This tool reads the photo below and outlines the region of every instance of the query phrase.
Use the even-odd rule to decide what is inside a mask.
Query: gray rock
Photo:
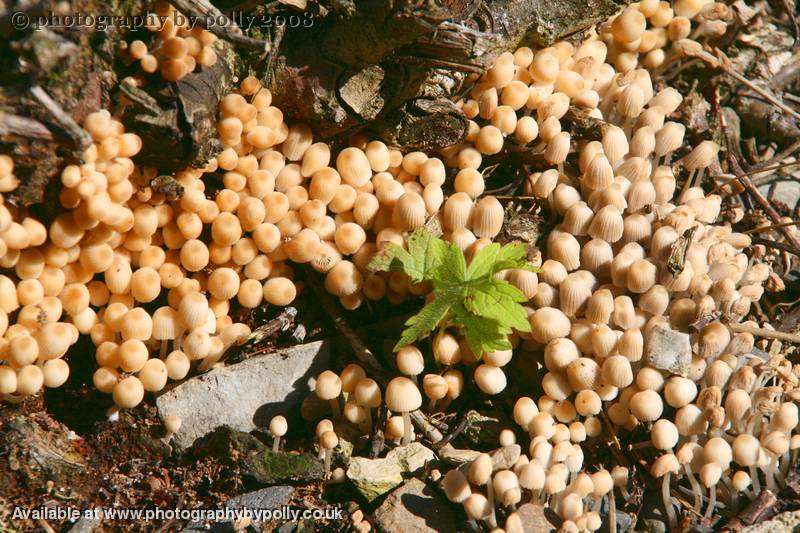
[[[347,471],[347,476],[361,495],[370,502],[389,492],[403,482],[401,466],[397,460],[384,458],[378,459],[371,459],[360,457],[355,457],[351,461]]]
[[[457,530],[456,520],[452,510],[452,505],[435,491],[418,479],[412,478],[391,493],[373,515],[374,524],[378,530],[387,533],[399,533],[418,532],[422,533],[453,532]]]
[[[794,207],[800,199],[800,174],[796,173],[795,172],[793,180],[782,181],[777,183],[773,197],[774,200],[786,204],[790,209]],[[769,185],[760,187],[761,192],[766,196],[769,191]]]
[[[243,494],[230,499],[225,504],[225,508],[237,510],[253,509],[277,509],[284,505],[288,504],[294,492],[294,488],[287,485],[278,485]]]
[[[445,462],[452,465],[458,466],[472,461],[480,455],[480,452],[474,450],[454,448],[450,443],[440,448],[438,452],[439,457]]]
[[[386,459],[396,461],[404,474],[410,474],[415,473],[423,468],[426,463],[435,459],[434,452],[420,443],[415,442],[405,446],[401,446],[393,449],[387,454]]]
[[[650,333],[644,355],[644,361],[648,366],[686,377],[692,360],[692,353],[689,334],[684,333],[657,326]]]
[[[492,460],[494,471],[512,468],[514,466],[521,455],[521,446],[517,444],[502,447],[490,453]]]
[[[490,453],[493,463],[494,470],[509,469],[514,465],[521,455],[521,447],[517,443],[509,446],[499,448]],[[439,457],[444,461],[453,465],[464,465],[471,462],[482,453],[474,450],[460,449],[453,448],[449,444],[438,450]]]
[[[543,505],[529,503],[525,503],[516,509],[522,524],[524,533],[546,533],[557,529],[546,517]]]
[[[749,526],[741,530],[741,533],[786,533],[800,531],[800,511],[784,512],[776,516],[770,520]]]
[[[71,533],[93,533],[100,530],[101,520],[100,518],[84,516],[77,521],[68,531]]]
[[[162,419],[168,415],[178,415],[182,420],[182,426],[171,442],[180,449],[187,449],[199,438],[224,425],[246,432],[268,425],[270,419],[276,415],[291,415],[310,391],[309,381],[327,367],[329,356],[329,346],[323,340],[282,350],[248,359],[241,363],[216,369],[188,380],[162,394],[156,399],[159,415]]]
[[[256,527],[263,523],[271,521],[273,517],[266,517],[260,521],[258,513],[269,510],[276,512],[281,511],[281,508],[289,503],[294,492],[293,487],[284,485],[269,487],[240,495],[230,499],[225,503],[224,508],[239,512],[246,517],[245,513],[250,513],[251,524]],[[186,533],[212,532],[217,533],[231,533],[235,531],[232,521],[211,523],[195,521],[188,524],[181,532]]]

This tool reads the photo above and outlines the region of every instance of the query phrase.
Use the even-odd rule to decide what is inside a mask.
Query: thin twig
[[[31,95],[36,99],[38,103],[44,107],[52,117],[65,131],[73,141],[76,148],[82,153],[92,145],[92,139],[88,132],[81,128],[69,114],[65,112],[61,106],[51,98],[49,94],[39,86],[33,86],[30,90]]]
[[[216,7],[207,0],[170,0],[171,4],[178,10],[187,15],[199,16],[197,20],[199,24],[219,38],[241,46],[266,53],[270,51],[271,47],[270,43],[264,40],[254,38],[244,34],[243,30]],[[223,23],[206,24],[207,19]]]
[[[719,49],[715,48],[715,52],[720,63],[716,66],[726,74],[738,81],[760,95],[768,101],[783,111],[783,112],[792,116],[796,119],[800,120],[800,113],[785,104],[779,100],[772,94],[754,83],[739,73],[731,66],[729,58]]]
[[[761,244],[772,248],[790,253],[795,255],[800,256],[800,248],[795,248],[784,243],[756,237],[752,239],[753,244]]]
[[[750,234],[762,231],[766,231],[774,229],[793,226],[800,224],[800,221],[790,221],[792,222],[787,222],[765,226],[750,229],[742,232],[744,234]]]
[[[800,343],[800,334],[795,334],[761,328],[752,327],[737,323],[729,323],[728,326],[732,332],[745,333],[749,333],[755,336],[770,339],[775,339],[795,343]]]
[[[745,176],[741,178],[742,184],[748,191],[753,198],[769,216],[776,223],[781,223],[781,216],[762,194],[749,177]],[[780,228],[789,243],[796,249],[800,249],[800,243],[791,231],[786,228]],[[737,175],[745,173],[738,161],[731,155],[729,160]]]
[[[730,178],[724,182],[717,182],[711,190],[709,194],[713,194],[714,193],[724,186],[729,185],[742,178],[771,171],[798,165],[800,165],[800,161],[791,161],[793,162],[782,163],[762,168],[753,167],[750,171],[746,172],[730,177],[730,175],[720,174],[709,176],[713,179],[720,178]],[[766,178],[757,178],[753,180],[754,185],[758,186],[763,184],[762,181]]]

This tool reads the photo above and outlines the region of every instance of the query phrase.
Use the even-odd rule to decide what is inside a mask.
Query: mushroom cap
[[[472,493],[468,480],[461,471],[454,469],[446,473],[442,481],[442,486],[446,496],[451,501],[455,503],[463,503]]]
[[[493,465],[490,455],[483,453],[471,462],[468,471],[468,475],[470,482],[476,485],[483,485],[490,482],[493,469]]]
[[[680,465],[675,455],[671,453],[667,453],[658,457],[651,467],[651,473],[655,478],[660,478],[669,473],[677,474],[680,469]]]
[[[157,340],[172,340],[177,337],[179,329],[179,319],[177,311],[168,306],[162,306],[155,311],[152,317],[152,337]]]
[[[279,415],[272,418],[269,425],[269,430],[274,436],[280,437],[284,436],[288,430],[288,423],[285,417]]]
[[[320,444],[323,448],[327,450],[331,450],[338,446],[339,442],[338,437],[334,431],[327,431],[320,436]]]
[[[486,364],[481,364],[475,370],[474,377],[476,383],[482,392],[492,395],[500,393],[506,386],[507,382],[505,374],[501,368]]]
[[[339,397],[342,390],[342,381],[337,374],[329,370],[325,370],[317,378],[315,386],[315,391],[318,397],[323,400],[331,400]]]
[[[380,385],[374,380],[370,378],[364,378],[359,380],[354,389],[354,396],[357,404],[367,408],[376,408],[380,407],[382,400]]]
[[[396,377],[390,381],[386,388],[385,395],[386,404],[390,411],[398,413],[409,412],[419,409],[422,404],[422,395],[414,382],[408,378],[404,377]]]
[[[420,350],[416,347],[412,345],[401,347],[396,354],[396,365],[401,373],[408,376],[414,376],[418,375],[424,371],[424,359]]]

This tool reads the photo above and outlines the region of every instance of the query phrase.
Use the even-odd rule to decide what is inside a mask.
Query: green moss
[[[243,473],[252,478],[258,483],[269,484],[283,483],[289,481],[306,481],[323,478],[323,470],[321,462],[318,458],[310,454],[294,454],[280,452],[276,453],[268,450],[258,453],[249,455],[242,463]]]

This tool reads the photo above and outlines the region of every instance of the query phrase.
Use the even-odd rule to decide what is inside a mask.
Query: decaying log
[[[351,3],[347,12],[333,12],[307,26],[289,27],[269,61],[265,78],[277,105],[293,120],[305,122],[322,138],[345,135],[367,128],[392,144],[409,148],[432,149],[452,144],[462,139],[468,123],[452,102],[470,75],[480,73],[501,53],[525,45],[536,47],[546,46],[605,18],[620,8],[615,0],[566,0],[559,2],[540,0],[482,0],[372,1],[361,0]]]

